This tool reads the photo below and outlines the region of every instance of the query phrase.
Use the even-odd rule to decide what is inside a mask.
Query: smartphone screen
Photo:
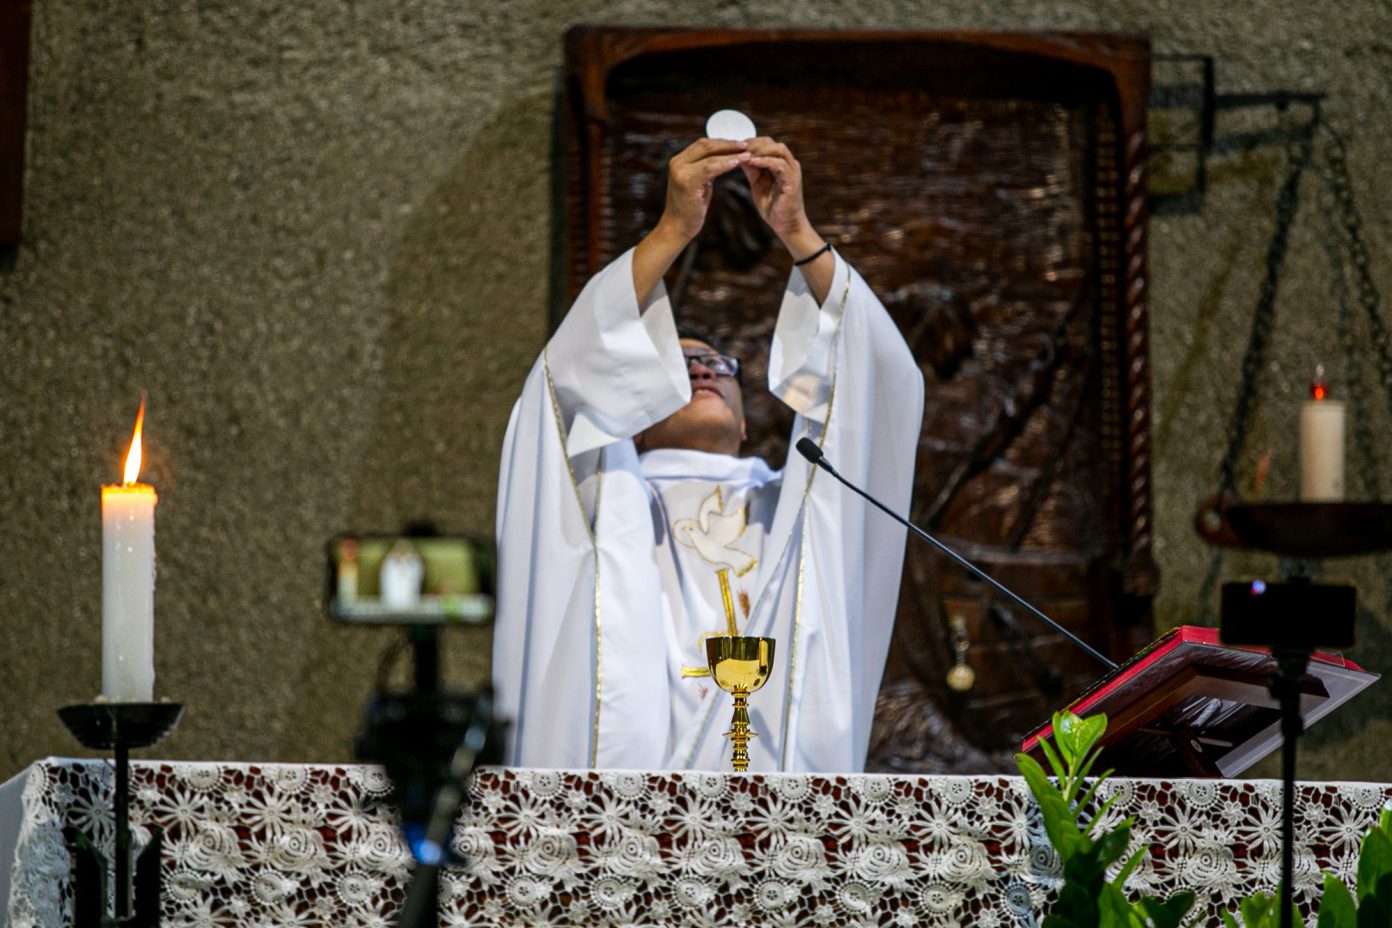
[[[487,543],[465,536],[420,536],[364,534],[336,536],[328,544],[329,570],[328,610],[332,618],[340,622],[372,624],[485,624],[493,618],[493,550]]]

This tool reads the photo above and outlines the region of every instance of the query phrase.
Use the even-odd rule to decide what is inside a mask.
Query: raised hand
[[[656,227],[636,246],[633,257],[633,277],[636,295],[640,304],[644,303],[678,255],[701,231],[712,199],[715,179],[749,160],[748,143],[700,138],[669,160],[666,199],[663,213]]]
[[[669,160],[668,167],[668,180],[665,207],[659,224],[666,224],[688,242],[701,231],[713,196],[714,181],[721,175],[746,162],[750,156],[745,147],[750,143],[702,138],[693,143]]]
[[[761,216],[774,232],[786,243],[788,238],[808,225],[804,207],[801,166],[786,145],[767,137],[759,137],[748,142],[749,158],[742,166],[750,187],[754,203]]]
[[[668,182],[664,211],[654,230],[635,247],[632,269],[635,293],[640,305],[646,301],[679,254],[700,233],[712,201],[715,179],[737,167],[742,168],[750,185],[754,206],[795,260],[817,255],[816,259],[799,268],[819,302],[826,298],[836,264],[830,252],[819,253],[825,243],[808,220],[804,209],[801,167],[787,147],[765,136],[743,142],[700,139],[678,153],[668,162]]]
[[[825,298],[835,264],[829,252],[818,255],[825,243],[807,218],[804,205],[802,168],[787,146],[767,137],[759,137],[748,142],[749,157],[741,166],[749,183],[754,204],[760,215],[780,239],[796,261],[818,254],[816,259],[800,269],[820,301]]]

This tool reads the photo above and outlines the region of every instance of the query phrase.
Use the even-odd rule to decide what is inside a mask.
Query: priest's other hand
[[[749,183],[754,204],[761,216],[783,243],[794,260],[814,258],[801,268],[819,301],[824,300],[835,262],[824,248],[826,244],[807,218],[804,203],[802,168],[787,146],[769,137],[760,137],[748,141],[749,157],[741,166]]]

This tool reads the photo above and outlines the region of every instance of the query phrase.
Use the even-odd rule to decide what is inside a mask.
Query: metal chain
[[[1354,201],[1344,138],[1333,126],[1326,126],[1328,141],[1325,146],[1325,156],[1331,191],[1337,203],[1345,234],[1345,240],[1359,301],[1366,316],[1374,345],[1378,370],[1389,406],[1392,411],[1392,348],[1389,344],[1389,334],[1380,314],[1380,297],[1370,270],[1370,262],[1362,231],[1361,217]],[[1369,429],[1366,420],[1370,417],[1359,415],[1358,420],[1362,428],[1355,426],[1360,452],[1367,456],[1368,488],[1374,499],[1381,498],[1380,468],[1371,450],[1371,437],[1361,434]],[[1380,572],[1384,583],[1383,602],[1392,601],[1392,571],[1388,571],[1388,558],[1383,556]],[[1360,606],[1360,616],[1366,629],[1369,617]],[[1335,273],[1343,275],[1343,267],[1333,268]]]
[[[1350,176],[1347,163],[1347,151],[1344,139],[1333,127],[1326,126],[1325,131],[1329,138],[1325,148],[1325,154],[1332,192],[1337,204],[1346,239],[1346,245],[1358,298],[1367,319],[1376,351],[1379,375],[1392,411],[1392,340],[1380,314],[1380,297],[1370,270],[1370,261],[1363,235],[1361,217],[1354,201]],[[1341,273],[1341,269],[1335,268],[1336,273]]]
[[[1289,236],[1299,204],[1299,186],[1303,173],[1310,162],[1318,119],[1315,115],[1299,132],[1288,147],[1290,167],[1277,199],[1275,228],[1265,256],[1266,272],[1260,289],[1248,344],[1243,358],[1238,396],[1228,428],[1229,442],[1220,465],[1220,492],[1234,491],[1236,485],[1235,468],[1246,441],[1252,404],[1274,326],[1276,302],[1280,274],[1289,243]]]
[[[1220,495],[1236,491],[1236,465],[1246,441],[1252,404],[1275,323],[1276,300],[1280,275],[1299,203],[1299,187],[1303,174],[1311,159],[1318,116],[1317,111],[1288,146],[1288,173],[1277,198],[1275,227],[1265,257],[1266,272],[1261,285],[1248,343],[1242,362],[1240,384],[1228,431],[1229,441],[1220,465]],[[1198,593],[1198,610],[1208,624],[1217,624],[1212,608],[1225,557],[1223,548],[1215,546]]]
[[[1334,171],[1327,160],[1319,165],[1325,184],[1320,194],[1319,213],[1323,219],[1321,237],[1330,271],[1331,299],[1336,309],[1336,327],[1338,343],[1347,368],[1339,374],[1340,388],[1349,406],[1353,446],[1364,467],[1357,471],[1361,478],[1361,492],[1365,498],[1380,499],[1382,494],[1371,417],[1366,407],[1373,392],[1368,389],[1368,372],[1359,323],[1351,303],[1345,248],[1347,238],[1340,220],[1334,188]],[[1355,490],[1350,482],[1348,490]]]
[[[1354,388],[1363,378],[1348,285],[1350,275],[1375,348],[1378,373],[1389,408],[1392,413],[1392,336],[1381,316],[1380,301],[1363,232],[1361,216],[1354,200],[1345,140],[1336,129],[1320,121],[1318,111],[1289,147],[1290,168],[1277,200],[1276,225],[1266,256],[1266,274],[1262,284],[1243,361],[1237,401],[1230,421],[1229,442],[1220,466],[1220,491],[1234,491],[1236,463],[1245,445],[1252,404],[1274,326],[1277,286],[1299,200],[1299,185],[1303,172],[1311,162],[1315,137],[1321,130],[1326,134],[1322,172],[1336,209],[1327,211],[1326,251],[1329,257],[1333,300],[1337,306],[1340,346],[1349,362],[1348,379],[1351,400],[1364,392]],[[1367,491],[1375,498],[1382,496],[1368,416],[1358,415],[1354,438],[1360,453],[1368,461]],[[1199,594],[1200,612],[1206,612],[1212,601],[1223,559],[1222,548],[1215,549]],[[1392,597],[1392,578],[1388,594]]]

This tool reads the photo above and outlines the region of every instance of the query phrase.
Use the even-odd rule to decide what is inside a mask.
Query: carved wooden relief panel
[[[1144,110],[1150,53],[1145,39],[1124,36],[951,33],[696,31],[578,27],[567,33],[565,124],[568,294],[652,228],[662,208],[665,161],[702,132],[707,114],[728,106],[749,113],[761,131],[787,143],[803,165],[809,216],[881,296],[925,371],[927,398],[912,517],[1100,649],[1122,658],[1151,636],[1150,603],[1156,584],[1149,525],[1149,382],[1145,315]],[[912,539],[894,641],[878,707],[871,770],[982,770],[1000,766],[1025,732],[1100,672],[1089,658]],[[766,348],[790,259],[754,214],[738,172],[723,179],[706,229],[668,277],[681,321],[714,332],[745,359],[752,452],[782,464],[788,416],[765,392]],[[944,684],[954,657],[954,616],[977,681],[965,694]]]

